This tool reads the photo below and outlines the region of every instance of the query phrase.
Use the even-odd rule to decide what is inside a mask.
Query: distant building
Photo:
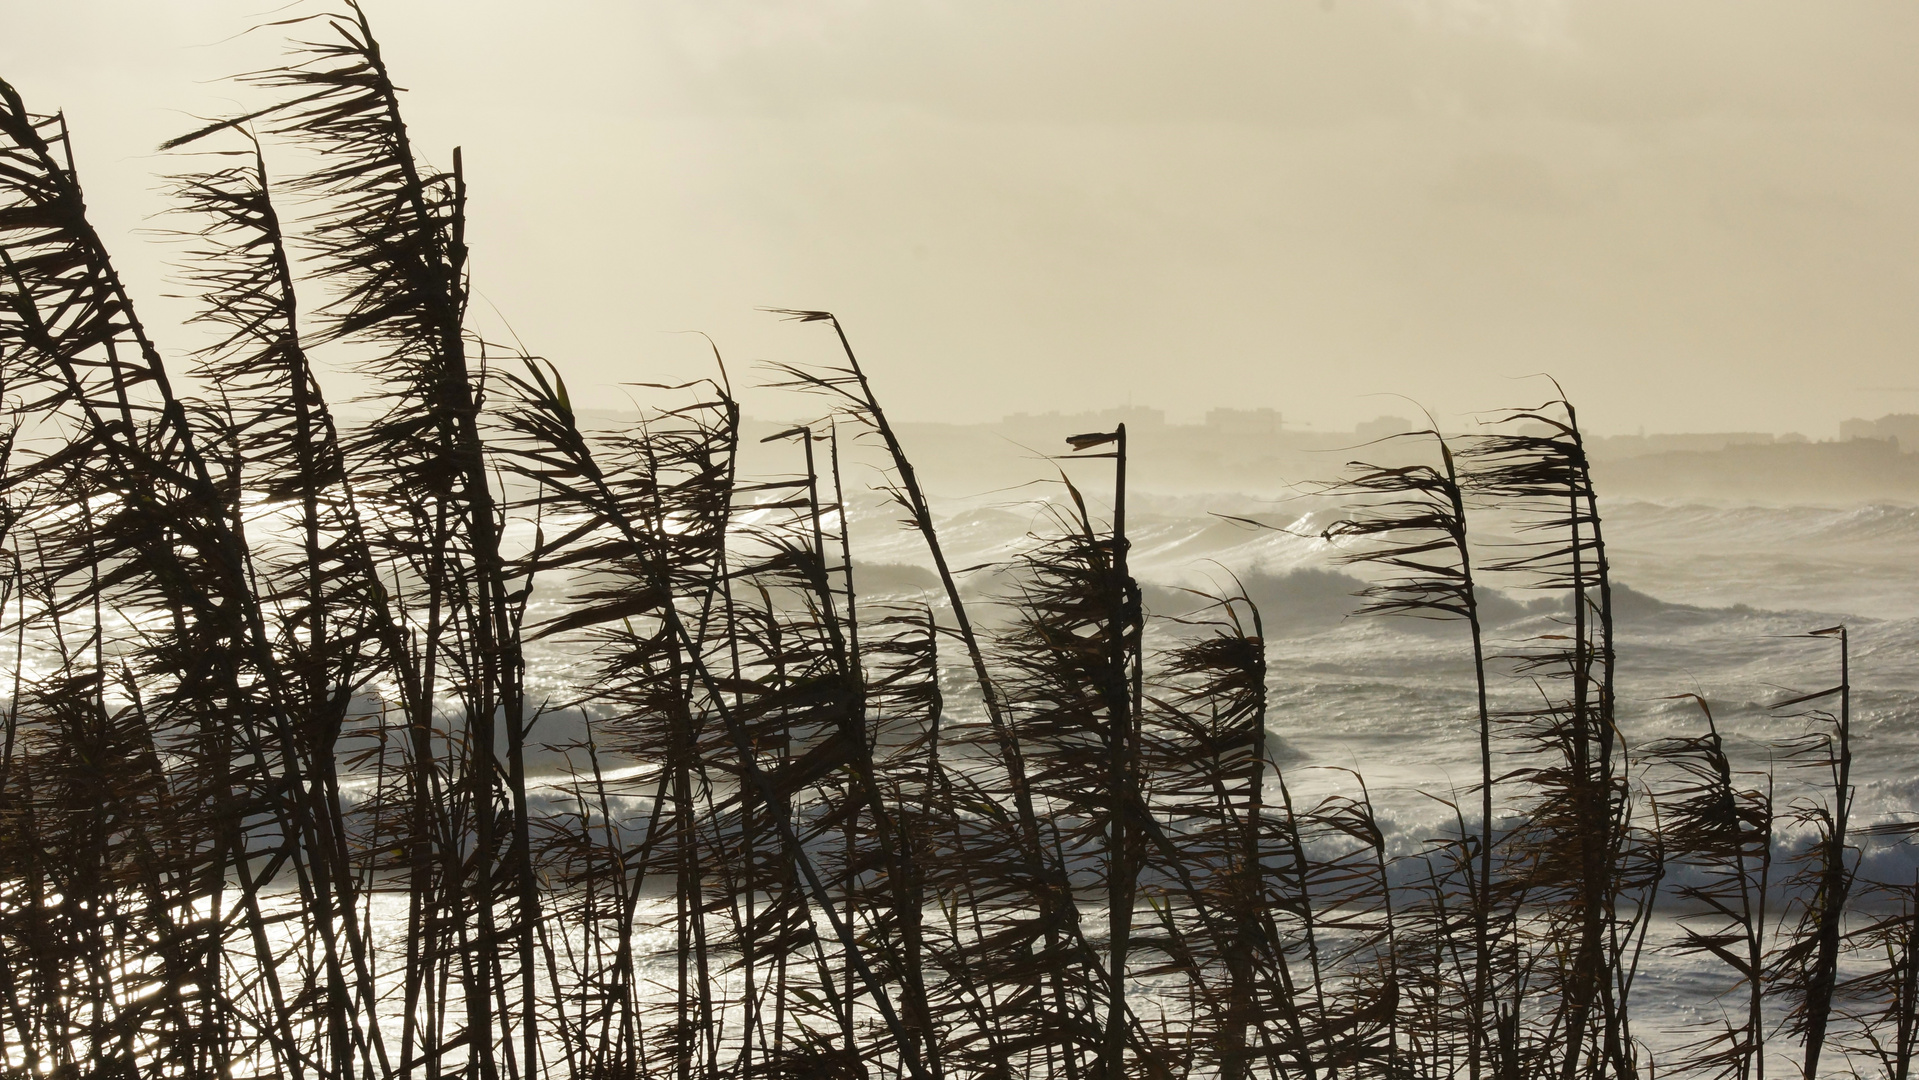
[[[1902,451],[1919,451],[1919,414],[1889,414],[1876,420],[1854,419],[1844,420],[1840,425],[1840,437],[1842,441],[1857,439],[1894,439]]]

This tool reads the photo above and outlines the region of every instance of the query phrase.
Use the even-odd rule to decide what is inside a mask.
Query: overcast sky
[[[737,361],[820,357],[823,334],[758,313],[765,305],[838,311],[896,413],[914,419],[982,420],[1013,412],[1151,404],[1187,420],[1214,406],[1272,406],[1305,423],[1341,424],[1405,406],[1369,394],[1404,393],[1447,415],[1538,398],[1530,372],[1559,374],[1594,430],[1794,430],[1829,438],[1842,417],[1919,409],[1919,4],[1848,0],[1059,0],[367,0],[420,148],[440,164],[465,147],[476,289],[533,349],[561,363],[575,389],[689,373],[704,329]],[[200,116],[258,102],[217,77],[274,62],[273,33],[231,38],[272,6],[271,0],[0,0],[0,71],[36,108],[69,112],[90,203],[165,345],[193,344],[163,293],[163,248],[138,232],[163,205],[155,177],[181,165],[150,149]]]

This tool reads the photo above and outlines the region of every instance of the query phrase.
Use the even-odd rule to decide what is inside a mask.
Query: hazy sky
[[[1529,400],[1540,390],[1512,376],[1558,373],[1596,430],[1794,429],[1829,438],[1840,418],[1919,408],[1919,4],[1846,0],[805,0],[367,0],[421,149],[442,164],[462,144],[470,183],[476,290],[579,388],[691,372],[702,328],[738,361],[822,356],[820,331],[778,323],[756,307],[824,307],[840,312],[893,408],[906,418],[979,420],[1014,412],[1150,403],[1186,419],[1216,405],[1276,407],[1304,421],[1336,425],[1404,406],[1365,394],[1406,393],[1448,413]],[[272,7],[272,0],[0,0],[0,72],[38,108],[68,110],[95,216],[141,294],[163,292],[161,247],[136,233],[163,204],[154,177],[180,165],[150,148],[191,121],[258,101],[215,77],[273,62],[271,33],[224,41]],[[143,302],[164,344],[192,344],[157,297]]]

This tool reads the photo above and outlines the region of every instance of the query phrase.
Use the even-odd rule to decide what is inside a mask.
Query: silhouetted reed
[[[0,1056],[9,1075],[385,1077],[1217,1077],[1624,1079],[1664,1069],[1763,1080],[1768,1046],[1791,1045],[1805,1077],[1846,1064],[1906,1080],[1919,1032],[1919,883],[1863,877],[1857,845],[1908,840],[1909,822],[1853,822],[1850,652],[1843,625],[1809,635],[1839,644],[1839,684],[1774,706],[1812,726],[1784,755],[1819,778],[1818,795],[1775,807],[1771,782],[1736,763],[1703,699],[1704,732],[1630,747],[1617,713],[1614,599],[1601,510],[1574,409],[1561,397],[1458,437],[1417,431],[1393,447],[1432,446],[1431,463],[1353,466],[1327,539],[1368,576],[1361,611],[1450,622],[1472,672],[1479,778],[1418,851],[1394,847],[1360,778],[1303,803],[1270,750],[1269,649],[1260,611],[1241,589],[1190,594],[1189,612],[1148,612],[1129,564],[1126,431],[1065,433],[1060,491],[980,615],[945,551],[930,501],[840,322],[826,311],[780,312],[835,331],[843,363],[774,367],[771,382],[826,408],[768,439],[792,473],[741,476],[741,410],[716,350],[714,379],[643,387],[651,405],[628,423],[583,423],[558,368],[470,329],[465,174],[421,163],[369,22],[352,6],[280,24],[303,36],[287,65],[243,77],[265,104],[172,141],[203,168],[173,178],[181,273],[213,344],[185,360],[195,393],[175,387],[86,215],[64,125],[0,86],[0,373],[10,423],[0,443],[0,598],[10,658],[0,762]],[[1667,874],[1678,932],[1653,946],[1694,958],[1736,1005],[1661,1062],[1633,1029],[1632,994]],[[873,601],[849,514],[848,462],[862,443],[878,446],[883,489],[926,549],[940,588],[921,602]],[[1487,579],[1556,596],[1548,632],[1494,644],[1479,608]],[[338,421],[308,357],[337,348],[372,386],[370,422]],[[1513,545],[1482,544],[1473,528],[1486,518],[1517,526]],[[290,143],[310,168],[276,181],[267,164]],[[564,658],[530,671],[528,647]]]

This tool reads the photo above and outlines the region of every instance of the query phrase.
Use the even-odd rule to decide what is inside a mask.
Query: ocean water
[[[1790,766],[1784,748],[1818,725],[1776,702],[1839,682],[1839,645],[1807,632],[1844,624],[1851,640],[1854,827],[1919,817],[1919,507],[1889,504],[1819,506],[1601,499],[1601,509],[1615,587],[1618,723],[1642,786],[1636,750],[1658,739],[1704,732],[1695,694],[1709,703],[1737,770],[1754,786],[1772,785],[1779,814],[1801,800],[1830,801],[1824,772]],[[1362,774],[1393,856],[1410,856],[1456,825],[1440,798],[1475,805],[1479,764],[1469,637],[1463,624],[1352,614],[1362,572],[1319,534],[1346,509],[1322,499],[1134,493],[1127,508],[1133,567],[1153,616],[1182,616],[1202,603],[1189,592],[1243,589],[1261,608],[1267,635],[1270,706],[1268,724],[1287,783],[1297,800],[1359,792],[1353,773]],[[1667,1055],[1733,1008],[1733,976],[1714,961],[1674,951],[1680,925],[1671,891],[1688,873],[1675,867],[1639,963],[1635,1034],[1654,1053]],[[987,607],[1006,590],[1008,555],[1057,527],[1044,498],[985,497],[948,512],[939,522],[954,565],[994,564],[970,574],[966,589]],[[1487,574],[1488,645],[1493,652],[1561,631],[1551,598],[1514,579]],[[885,565],[867,591],[938,602],[925,581],[900,568],[923,564],[916,537],[889,527],[890,516],[875,511],[852,522],[866,558]],[[1859,840],[1861,877],[1910,883],[1919,864],[1911,843]],[[1775,829],[1775,881],[1809,835],[1782,820]],[[1518,537],[1495,526],[1476,537],[1476,559],[1489,563]],[[1494,707],[1519,705],[1532,691],[1523,680],[1495,677]],[[1790,1046],[1780,1039],[1768,1054],[1787,1069]],[[1830,1053],[1826,1065],[1837,1075],[1853,1067]],[[1252,528],[1229,517],[1253,518],[1277,528]]]
[[[1620,729],[1629,749],[1704,729],[1692,694],[1709,701],[1739,770],[1772,772],[1777,807],[1821,796],[1819,775],[1781,761],[1782,747],[1810,729],[1808,720],[1772,709],[1773,703],[1838,681],[1838,646],[1808,631],[1844,624],[1852,637],[1855,827],[1919,816],[1919,589],[1919,508],[1898,505],[1768,506],[1621,500],[1601,503],[1615,584]],[[1324,499],[1135,493],[1127,506],[1133,565],[1152,616],[1180,618],[1203,603],[1194,593],[1241,589],[1260,606],[1267,636],[1271,745],[1296,801],[1356,793],[1362,775],[1393,858],[1413,856],[1455,825],[1441,799],[1473,804],[1479,762],[1469,641],[1463,624],[1352,615],[1362,571],[1319,535],[1345,509]],[[1017,553],[1058,529],[1052,489],[942,502],[938,522],[953,566],[964,566],[969,609],[988,629],[1005,618]],[[1651,924],[1634,989],[1634,1036],[1664,1060],[1737,1004],[1728,970],[1671,948],[1682,926],[1670,897]],[[917,534],[898,527],[894,510],[867,500],[850,510],[863,611],[870,619],[891,603],[945,604]],[[1494,576],[1483,602],[1494,652],[1560,631],[1551,598]],[[576,646],[550,640],[529,651],[531,683],[559,701],[575,694],[588,669]],[[677,964],[664,899],[642,905],[641,964],[665,995]],[[1908,844],[1863,841],[1859,867],[1866,876],[1909,881],[1919,862]],[[969,670],[955,646],[946,660],[949,723],[980,722]],[[407,903],[399,893],[371,897],[373,936],[395,954],[403,945]],[[568,778],[548,764],[535,782],[537,800],[563,810]],[[571,583],[549,580],[535,593],[530,622],[557,609]],[[1517,538],[1494,526],[1478,538],[1476,554],[1489,561]],[[1524,700],[1529,684],[1505,677],[1494,686],[1495,706]],[[1805,834],[1782,826],[1774,847],[1780,861],[1804,844]],[[1792,1046],[1782,1038],[1771,1046],[1769,1069],[1788,1076]],[[564,740],[564,716],[554,716],[538,737]],[[1168,620],[1148,640],[1162,644],[1181,631]],[[1841,1076],[1852,1065],[1831,1053],[1823,1070]],[[1084,926],[1099,927],[1104,917],[1095,904],[1083,910]],[[1262,529],[1229,518],[1253,518],[1275,527]]]
[[[1697,705],[1676,695],[1699,695],[1709,703],[1739,767],[1763,770],[1776,756],[1775,746],[1811,729],[1805,720],[1769,707],[1795,694],[1837,684],[1839,645],[1807,632],[1843,624],[1849,630],[1858,822],[1919,817],[1919,507],[1884,504],[1832,507],[1605,501],[1601,509],[1614,582],[1619,724],[1629,745],[1704,731]],[[1270,500],[1228,495],[1134,493],[1128,507],[1132,570],[1144,589],[1149,616],[1185,617],[1205,604],[1186,589],[1217,594],[1241,588],[1259,605],[1267,635],[1271,730],[1283,742],[1288,771],[1307,785],[1321,765],[1359,769],[1382,806],[1417,805],[1402,794],[1462,790],[1478,782],[1470,640],[1463,623],[1352,614],[1366,568],[1342,561],[1345,551],[1319,535],[1345,508],[1317,499]],[[941,535],[954,565],[989,564],[965,578],[970,611],[987,621],[1017,575],[1011,555],[1056,528],[1046,503],[987,499],[940,516]],[[852,521],[865,599],[942,602],[916,535],[894,527],[893,515],[874,507]],[[1518,647],[1560,629],[1552,598],[1513,576],[1481,573],[1489,652]],[[1517,538],[1493,529],[1475,540],[1475,558],[1486,564]],[[1495,679],[1495,698],[1524,693],[1523,682]],[[1782,768],[1778,793],[1782,805],[1799,787]],[[1249,517],[1275,527],[1255,529],[1226,518]]]

